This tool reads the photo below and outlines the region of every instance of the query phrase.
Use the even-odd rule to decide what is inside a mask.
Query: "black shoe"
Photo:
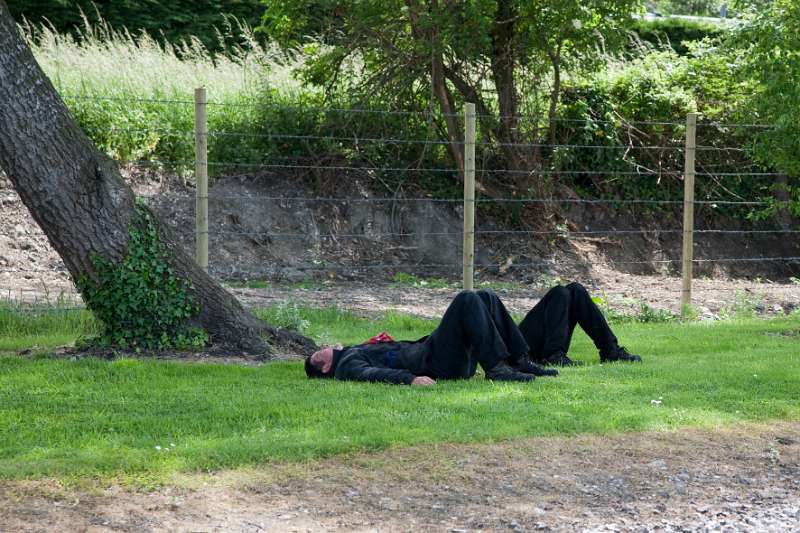
[[[498,381],[514,381],[525,382],[534,380],[534,375],[520,372],[508,365],[505,361],[501,361],[492,368],[484,371],[486,379]]]
[[[551,369],[547,368],[530,360],[527,356],[521,356],[517,362],[512,365],[512,367],[520,372],[537,376],[557,376],[559,372],[555,369]]]
[[[609,353],[600,353],[601,363],[621,361],[628,362],[642,362],[642,358],[637,355],[631,354],[623,347],[618,347]]]
[[[576,361],[571,359],[564,354],[559,353],[545,358],[543,364],[550,366],[582,366],[584,363],[580,361]]]

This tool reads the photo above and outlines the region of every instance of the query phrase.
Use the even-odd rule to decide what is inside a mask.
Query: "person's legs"
[[[481,296],[471,291],[463,291],[456,296],[446,311],[439,326],[426,340],[430,351],[426,367],[426,375],[440,379],[468,378],[473,376],[479,362],[486,372],[497,367],[511,355],[502,335],[496,326],[491,312]]]
[[[570,302],[569,306],[570,322],[573,328],[576,322],[592,340],[600,353],[614,351],[618,346],[618,341],[608,325],[602,312],[594,302],[585,287],[578,283],[572,282],[565,287],[569,292]]]
[[[528,354],[529,347],[521,332],[503,303],[497,295],[493,291],[485,290],[479,290],[475,292],[487,309],[492,322],[499,333],[510,354],[509,358],[513,361]]]
[[[501,336],[510,353],[509,362],[513,368],[522,372],[539,376],[557,376],[558,372],[553,369],[548,369],[533,362],[528,357],[530,349],[522,333],[516,324],[500,298],[491,290],[478,290],[477,294],[488,310],[494,324]]]
[[[528,313],[520,324],[519,328],[530,348],[530,357],[536,361],[543,361],[558,355],[567,353],[576,322],[570,314],[571,293],[566,287],[558,286],[550,289],[538,303]]]
[[[573,362],[566,356],[575,326],[579,325],[592,340],[600,353],[601,361],[623,360],[628,361],[641,361],[640,357],[629,354],[619,346],[617,339],[608,325],[602,312],[592,300],[585,287],[578,283],[571,283],[564,287],[553,287],[526,316],[519,328],[531,348],[531,356],[534,360],[554,362],[558,364],[572,364]]]

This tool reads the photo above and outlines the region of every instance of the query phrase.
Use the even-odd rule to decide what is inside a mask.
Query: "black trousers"
[[[601,353],[610,352],[618,346],[618,342],[597,305],[592,300],[585,288],[580,283],[570,283],[569,285],[555,287],[548,291],[545,295],[527,315],[518,326],[530,348],[529,354],[534,361],[541,361],[549,357],[567,353],[575,326],[580,325]]]
[[[474,376],[478,363],[485,370],[490,369],[503,359],[508,358],[512,361],[528,353],[529,347],[520,331],[503,304],[493,291],[480,290],[475,292],[463,291],[456,296],[447,309],[438,327],[425,341],[428,352],[425,365],[425,375],[438,379],[450,379],[469,378]]]

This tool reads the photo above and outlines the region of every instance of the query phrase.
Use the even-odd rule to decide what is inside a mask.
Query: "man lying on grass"
[[[334,378],[344,380],[371,381],[418,385],[434,385],[437,379],[467,379],[475,375],[478,363],[483,368],[487,380],[531,382],[535,376],[557,376],[557,370],[545,368],[542,364],[565,366],[578,364],[566,356],[575,326],[579,325],[596,344],[602,362],[623,361],[642,361],[639,356],[629,354],[617,341],[604,317],[582,285],[572,283],[551,289],[517,326],[501,301],[493,291],[462,291],[452,301],[434,332],[416,341],[397,341],[386,335],[371,339],[366,343],[349,347],[325,347],[308,357],[305,362],[305,370],[309,378]]]

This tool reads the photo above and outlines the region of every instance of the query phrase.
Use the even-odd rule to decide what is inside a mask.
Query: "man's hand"
[[[417,376],[412,380],[411,385],[422,386],[431,386],[436,384],[435,380],[427,376]]]

